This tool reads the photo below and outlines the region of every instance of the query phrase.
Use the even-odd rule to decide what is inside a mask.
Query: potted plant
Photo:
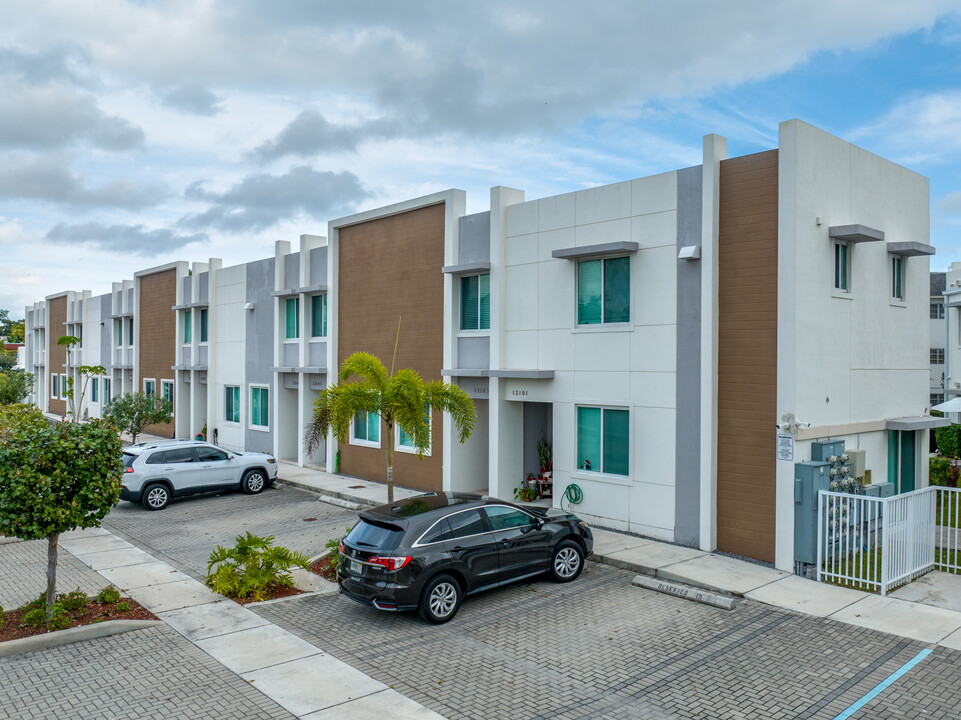
[[[514,499],[526,502],[533,501],[536,497],[536,488],[525,484],[522,487],[514,489]],[[532,473],[529,477],[533,477]]]
[[[552,473],[552,444],[546,441],[546,437],[542,434],[542,438],[537,442],[537,449],[540,466],[540,474],[546,480],[550,480]]]

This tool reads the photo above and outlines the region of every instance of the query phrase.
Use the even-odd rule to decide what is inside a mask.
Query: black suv
[[[586,524],[573,515],[554,508],[526,507],[479,495],[454,493],[429,493],[360,513],[360,520],[340,543],[341,567],[338,576],[339,591],[358,602],[388,611],[418,609],[424,619],[435,624],[451,620],[465,596],[546,573],[559,583],[574,580],[582,570],[585,558],[592,554],[593,536]]]

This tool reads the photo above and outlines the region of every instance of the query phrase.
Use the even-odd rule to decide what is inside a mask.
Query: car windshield
[[[398,545],[403,534],[400,528],[393,526],[374,524],[361,519],[344,539],[353,546],[375,548],[381,552],[394,550]]]
[[[123,456],[124,468],[131,468],[133,464],[137,457],[135,454],[123,452]]]

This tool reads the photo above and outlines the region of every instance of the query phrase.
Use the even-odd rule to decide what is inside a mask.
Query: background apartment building
[[[797,120],[781,123],[778,149],[727,159],[725,139],[706,135],[699,166],[547,198],[527,200],[521,190],[495,186],[488,210],[467,215],[464,192],[451,190],[330,221],[327,237],[303,235],[296,251],[278,241],[272,257],[224,268],[220,260],[165,265],[138,273],[97,299],[84,292],[53,296],[27,310],[27,339],[38,377],[34,401],[53,414],[63,411],[54,391],[64,362],[50,328],[77,318],[88,351],[107,360],[108,397],[135,389],[173,395],[176,418],[168,434],[188,438],[200,433],[229,449],[265,450],[290,463],[319,465],[374,480],[384,480],[383,424],[377,416],[356,418],[346,444],[333,441],[307,457],[302,440],[316,398],[351,352],[370,351],[390,366],[397,339],[397,367],[413,367],[427,380],[450,378],[472,397],[478,415],[474,434],[460,445],[446,415],[433,413],[431,450],[421,461],[398,430],[395,481],[419,489],[479,491],[508,498],[538,466],[537,442],[553,444],[554,505],[572,482],[584,491],[577,512],[600,525],[764,560],[789,571],[794,563],[794,465],[810,459],[814,441],[830,439],[866,453],[866,479],[906,490],[926,484],[925,442],[937,420],[926,415],[934,365],[923,361],[935,331],[922,323],[925,303],[935,313],[928,259],[928,180]],[[948,298],[948,337],[961,338]],[[89,307],[86,315],[70,314],[71,301]],[[97,330],[109,318],[114,332]]]

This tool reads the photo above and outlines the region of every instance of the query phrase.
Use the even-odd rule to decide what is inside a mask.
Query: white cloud
[[[880,144],[900,162],[911,165],[936,164],[956,161],[956,155],[961,149],[961,91],[953,90],[907,97],[877,121],[856,130],[849,135],[856,141],[868,140]]]
[[[28,238],[21,225],[16,219],[8,220],[0,216],[0,245],[10,245],[27,242]]]

